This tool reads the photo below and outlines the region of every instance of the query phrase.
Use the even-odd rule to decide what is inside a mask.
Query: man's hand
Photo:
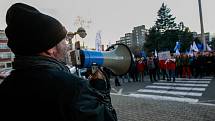
[[[90,80],[97,80],[101,79],[102,80],[106,80],[106,78],[103,73],[100,69],[97,69],[95,73],[91,74],[93,73],[91,73],[88,78]]]

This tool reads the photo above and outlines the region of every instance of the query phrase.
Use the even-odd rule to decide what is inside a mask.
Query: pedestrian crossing
[[[191,83],[193,84],[188,83],[190,84],[185,83],[187,84],[181,83],[177,83],[177,80],[176,83],[153,83],[156,85],[163,85],[176,86],[190,86],[192,87],[197,86],[202,87],[206,87],[209,85],[207,84],[201,84],[195,83],[196,84]]]
[[[144,90],[141,89],[137,91],[140,92],[147,92],[151,93],[164,94],[180,95],[187,96],[185,95],[190,96],[202,96],[202,93],[194,92],[180,91],[174,91],[164,90],[160,90],[146,89],[142,89]]]
[[[153,83],[149,85],[148,85],[142,89],[138,89],[135,93],[130,93],[126,95],[123,96],[126,96],[140,98],[146,98],[158,100],[166,100],[183,102],[196,103],[198,102],[200,98],[206,90],[210,83],[212,79],[213,78],[194,79],[181,78],[177,78],[175,82],[168,82],[165,80],[161,80],[158,82]]]

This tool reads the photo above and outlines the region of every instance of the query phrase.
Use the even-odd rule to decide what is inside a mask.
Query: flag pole
[[[205,37],[204,32],[203,20],[202,11],[201,0],[198,0],[199,8],[200,24],[201,26],[201,36],[203,44],[203,50],[206,51],[207,50]]]

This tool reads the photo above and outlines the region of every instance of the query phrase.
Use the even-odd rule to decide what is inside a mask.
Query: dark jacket
[[[20,58],[16,58],[14,62],[14,71],[12,71],[10,76],[5,79],[0,86],[0,121],[10,121],[14,120],[25,121],[33,121],[31,120],[40,121],[113,121],[117,120],[115,111],[112,107],[109,92],[109,90],[105,88],[104,80],[99,80],[101,85],[97,85],[99,89],[90,85],[88,80],[84,80],[76,76],[71,74],[64,65],[53,59],[44,57],[22,57]]]

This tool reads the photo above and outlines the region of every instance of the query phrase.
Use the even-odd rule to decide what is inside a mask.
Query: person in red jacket
[[[166,64],[167,73],[168,73],[167,81],[171,81],[171,78],[173,78],[173,82],[175,82],[175,70],[176,66],[175,59],[173,55],[174,54],[171,54],[171,58],[166,60],[165,64]]]
[[[167,60],[159,60],[159,67],[160,67],[163,78],[161,79],[165,80],[165,78],[167,78],[166,68],[165,61]]]
[[[138,77],[140,77],[140,81],[139,79],[137,80],[141,82],[142,81],[143,83],[144,79],[144,70],[145,66],[144,62],[142,58],[140,58],[137,63],[137,67]]]
[[[184,78],[188,78],[186,77],[190,78],[191,77],[191,73],[190,68],[189,58],[187,54],[184,54],[182,57],[182,68],[183,66],[182,77]]]

